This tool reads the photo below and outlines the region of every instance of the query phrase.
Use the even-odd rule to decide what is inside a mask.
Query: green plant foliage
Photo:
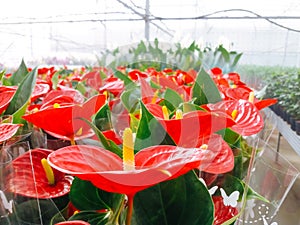
[[[202,68],[198,74],[196,80],[192,89],[192,96],[195,100],[193,101],[198,105],[210,103],[215,103],[222,100],[219,92],[215,84],[208,73]]]
[[[143,103],[142,102],[140,103],[141,107],[141,115],[142,113],[141,119],[138,126],[134,148],[136,152],[144,148],[155,145],[167,144],[170,145],[175,145],[174,141],[172,139],[167,133],[160,123],[155,118],[147,109]]]
[[[24,105],[27,105],[35,86],[37,73],[37,68],[35,68],[25,76],[19,85],[17,90],[12,99],[8,107],[5,112],[5,115],[13,115],[18,111],[23,108],[24,108]],[[22,113],[18,113],[14,116],[17,116],[13,119],[19,121],[21,116],[22,116]],[[23,113],[25,112],[23,109]]]
[[[120,194],[114,193],[106,192],[95,187],[91,182],[82,180],[78,178],[74,178],[74,180],[72,184],[69,196],[70,196],[70,200],[75,207],[79,210],[104,210],[104,209],[108,210],[115,211],[115,209],[119,207],[120,204],[123,200],[124,196]],[[82,190],[86,190],[83,193]]]
[[[109,67],[114,69],[119,66],[126,66],[132,69],[138,69],[143,70],[150,67],[158,70],[162,70],[168,68],[185,70],[194,69],[198,71],[203,67],[208,68],[218,67],[222,69],[224,73],[231,72],[235,70],[242,55],[242,53],[238,53],[234,51],[229,51],[221,45],[217,46],[215,49],[207,47],[202,48],[194,41],[186,47],[184,47],[179,43],[170,44],[168,43],[160,43],[157,38],[152,42],[147,42],[141,41],[134,46],[129,48],[125,46],[124,49],[118,48],[111,50],[105,50],[97,57],[99,65]]]
[[[212,224],[214,219],[213,214],[214,208],[212,200],[210,195],[203,183],[198,179],[195,173],[192,171],[173,180],[163,182],[157,185],[140,192],[136,194],[134,201],[135,201],[134,206],[133,225],[151,225],[155,224],[160,225],[205,225]]]

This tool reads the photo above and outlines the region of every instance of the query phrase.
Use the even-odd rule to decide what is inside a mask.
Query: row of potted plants
[[[271,109],[285,121],[290,124],[292,130],[294,130],[300,136],[300,94],[299,90],[300,82],[300,71],[296,71],[292,73],[291,72],[287,73],[275,73],[267,78],[268,85],[266,91],[266,96],[273,97],[278,99],[278,104],[272,106]]]
[[[137,43],[126,46],[118,47],[112,50],[108,49],[99,53],[97,56],[97,65],[108,67],[114,69],[120,66],[128,65],[130,68],[144,70],[149,67],[154,68],[157,70],[162,70],[166,68],[185,70],[193,69],[199,71],[202,66],[208,69],[210,68],[219,67],[225,73],[231,72],[235,70],[242,55],[242,53],[227,49],[221,45],[216,47],[204,46],[199,45],[195,41],[184,47],[180,42],[174,43],[159,42],[157,38],[152,42],[147,42],[141,41]]]
[[[300,117],[299,112],[300,103],[299,102],[299,69],[296,67],[268,66],[242,65],[238,66],[238,72],[242,75],[242,79],[251,87],[257,90],[261,90],[261,96],[273,98],[277,98],[279,100],[277,104],[270,107],[274,112],[288,123],[290,124],[292,130],[299,134],[298,121]]]

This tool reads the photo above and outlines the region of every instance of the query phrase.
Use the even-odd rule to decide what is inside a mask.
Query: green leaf
[[[139,87],[138,87],[125,91],[121,94],[121,100],[123,104],[130,114],[137,110],[138,106],[139,100],[141,97],[141,91]]]
[[[25,122],[24,118],[23,120],[22,117],[26,112],[28,104],[29,106],[29,101],[28,101],[13,114],[13,123],[18,124],[24,124]]]
[[[135,86],[136,86],[134,82],[127,76],[121,72],[120,71],[116,71],[114,74],[114,76],[120,79],[120,80],[124,81],[125,88],[126,90],[130,89]]]
[[[218,89],[214,82],[208,73],[202,68],[198,74],[195,82],[192,88],[192,97],[195,98],[195,104],[200,105],[210,103],[214,103],[218,102],[222,100]]]
[[[151,225],[155,224],[164,225],[212,225],[214,218],[214,206],[210,195],[203,183],[199,180],[194,172],[190,170],[190,172],[173,180],[163,182],[136,194],[134,200],[134,214],[133,225]]]
[[[80,210],[98,210],[105,209],[114,211],[118,206],[123,199],[123,195],[120,194],[107,192],[100,189],[94,186],[91,182],[83,180],[80,179],[75,177],[74,182],[73,180],[72,184],[69,196],[70,196],[70,200],[75,207]]]
[[[17,85],[21,83],[21,82],[28,73],[28,69],[25,64],[23,58],[21,62],[21,63],[16,72],[15,71],[9,79],[8,79],[12,86],[13,85]]]
[[[217,133],[223,136],[223,138],[231,147],[240,148],[241,135],[237,133],[231,129],[230,128],[226,128],[224,129],[217,132]]]
[[[110,108],[107,102],[106,104],[102,106],[100,110],[98,111],[93,119],[93,124],[101,131],[103,131],[108,130],[112,128],[111,119],[111,113]]]
[[[57,72],[52,76],[51,80],[52,84],[52,89],[56,90],[57,86],[59,82],[59,73]]]
[[[141,118],[138,127],[136,135],[135,146],[134,145],[135,152],[147,147],[157,145],[166,144],[171,145],[175,145],[175,144],[171,137],[167,134],[165,130],[158,120],[150,113],[142,102],[140,102],[141,108]]]
[[[234,191],[238,191],[240,192],[239,201],[241,200],[245,190],[246,184],[247,186],[247,199],[258,199],[265,202],[269,202],[266,198],[262,196],[258,193],[256,192],[243,181],[234,176],[230,175],[231,174],[226,174],[224,179],[222,187],[226,191],[227,195],[229,195]]]
[[[18,87],[8,107],[5,112],[6,115],[11,115],[13,114],[25,105],[30,99],[30,98],[35,86],[37,73],[37,68],[34,68],[33,70],[26,75]]]
[[[84,118],[80,118],[84,121],[91,127],[96,135],[103,145],[104,148],[111,151],[112,152],[116,154],[121,158],[122,158],[122,149],[111,140],[107,139],[99,129],[92,123]]]
[[[167,107],[172,111],[177,108],[178,108],[178,107],[182,102],[183,104],[183,100],[179,94],[175,91],[169,88],[167,88],[164,95],[164,100],[165,100],[170,104],[167,104]]]
[[[192,103],[185,102],[182,104],[181,105],[183,113],[187,113],[187,112],[199,110],[203,110],[202,108],[197,105],[196,105]]]
[[[161,87],[158,83],[154,82],[151,80],[150,81],[150,86],[154,89],[161,89]]]
[[[220,51],[223,58],[226,63],[229,63],[230,61],[230,56],[228,51],[221,45],[220,45],[218,49],[218,51]]]
[[[236,66],[242,55],[242,53],[240,53],[236,55],[231,66],[231,67],[233,70]]]
[[[85,84],[82,82],[78,82],[76,86],[76,90],[78,90],[81,94],[85,96],[87,91],[86,88]]]
[[[4,71],[6,70],[2,70],[1,72],[0,70],[0,80],[2,84],[2,80],[6,72]]]

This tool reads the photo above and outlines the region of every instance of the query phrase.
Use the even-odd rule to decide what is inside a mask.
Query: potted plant
[[[246,176],[258,151],[247,144],[246,138],[258,133],[264,128],[264,122],[259,110],[276,103],[275,99],[257,99],[250,88],[240,80],[239,74],[233,72],[224,74],[221,68],[213,68],[209,70],[189,71],[170,69],[157,70],[151,67],[142,70],[120,67],[114,72],[107,68],[97,67],[68,70],[58,70],[51,68],[28,69],[23,62],[14,74],[4,74],[2,78],[2,87],[18,84],[11,99],[7,105],[1,105],[4,114],[13,116],[13,122],[37,129],[57,139],[68,141],[68,145],[55,150],[35,148],[21,155],[5,168],[7,181],[3,193],[8,195],[7,203],[11,201],[13,206],[1,220],[0,224],[9,221],[23,224],[25,215],[31,225],[40,220],[45,224],[58,224],[65,221],[85,221],[91,224],[212,224],[233,223],[243,211],[245,199],[259,199],[268,203],[268,200],[248,186]],[[35,210],[25,211],[35,205]],[[30,141],[35,138],[32,132]],[[55,214],[51,209],[56,208]]]

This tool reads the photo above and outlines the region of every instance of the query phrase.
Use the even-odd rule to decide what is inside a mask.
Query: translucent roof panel
[[[221,43],[226,47],[239,52],[243,52],[241,63],[247,64],[268,65],[300,66],[300,2],[296,0],[264,0],[240,1],[234,0],[230,1],[218,0],[135,0],[92,0],[88,1],[78,0],[63,0],[41,1],[29,0],[25,1],[17,0],[10,0],[1,5],[0,26],[0,65],[17,66],[23,57],[25,61],[40,62],[45,62],[45,58],[69,59],[71,63],[97,59],[96,55],[107,48],[111,49],[148,39],[152,42],[156,37],[160,42],[174,43],[179,42],[185,45],[195,41],[202,46],[216,46]]]

